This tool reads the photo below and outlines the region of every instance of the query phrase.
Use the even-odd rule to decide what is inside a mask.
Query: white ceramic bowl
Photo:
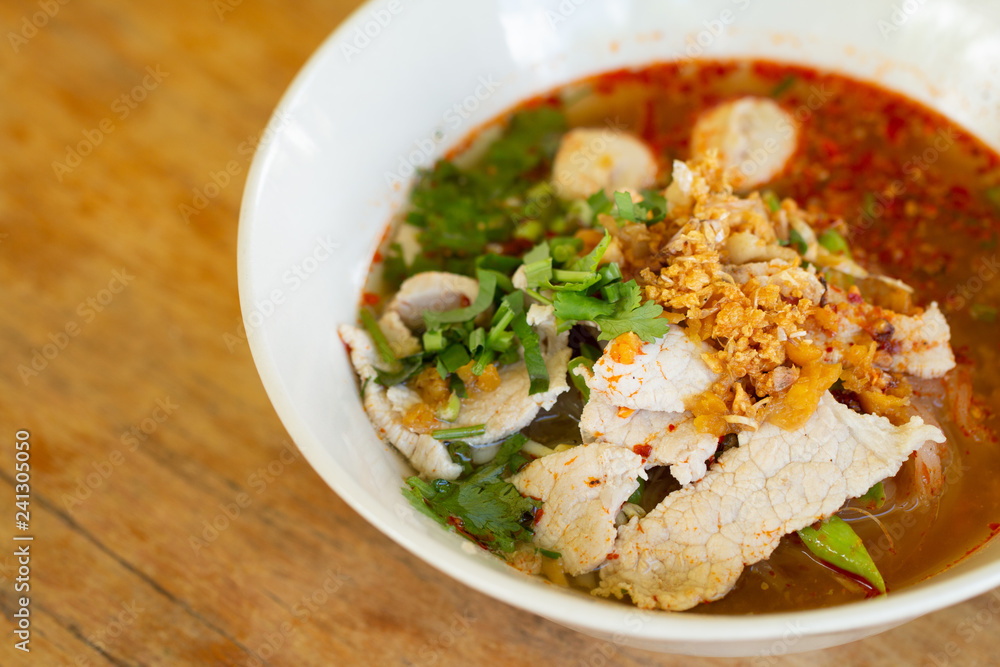
[[[272,119],[249,174],[240,223],[238,257],[240,297],[250,347],[267,392],[288,431],[319,474],[354,509],[401,546],[465,584],[509,604],[613,642],[660,651],[715,656],[769,656],[830,646],[869,636],[1000,585],[1000,549],[996,543],[929,581],[878,599],[818,611],[737,617],[641,611],[530,579],[412,511],[398,491],[408,466],[376,437],[365,416],[336,325],[352,321],[369,262],[391,215],[403,203],[413,167],[427,165],[470,131],[527,97],[600,71],[688,57],[760,57],[813,65],[880,82],[942,111],[996,148],[1000,143],[1000,78],[1000,7],[964,0],[852,0],[830,3],[741,0],[688,1],[486,0],[382,0],[364,5],[327,40],[295,80]]]

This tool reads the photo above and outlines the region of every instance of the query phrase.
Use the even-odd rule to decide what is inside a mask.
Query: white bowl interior
[[[938,109],[996,148],[1000,143],[1000,100],[996,87],[1000,48],[1000,12],[969,0],[906,2],[852,0],[835,4],[738,0],[633,2],[494,0],[426,0],[416,4],[366,4],[335,32],[302,71],[279,106],[255,158],[243,202],[238,247],[240,297],[251,350],[269,396],[288,431],[322,477],[352,507],[399,544],[468,585],[504,601],[588,633],[642,648],[703,655],[757,655],[814,649],[863,637],[1000,585],[1000,548],[995,543],[938,577],[887,597],[828,610],[749,617],[713,617],[637,610],[561,589],[521,574],[413,512],[398,491],[409,467],[376,437],[362,409],[352,372],[334,328],[355,319],[360,289],[387,222],[404,200],[412,167],[428,165],[469,132],[529,96],[601,71],[689,57],[755,57],[813,65],[881,83]]]

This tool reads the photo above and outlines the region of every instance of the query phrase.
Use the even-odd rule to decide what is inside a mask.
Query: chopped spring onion
[[[360,313],[360,317],[364,326],[373,340],[376,350],[383,362],[392,366],[398,361],[383,333],[371,313],[366,309],[362,309]]]
[[[453,391],[449,397],[448,401],[443,404],[434,412],[437,419],[447,422],[453,422],[458,419],[461,408],[461,401],[458,395]]]
[[[540,338],[527,322],[525,314],[521,311],[513,318],[512,327],[524,350],[524,359],[530,380],[529,395],[547,392],[550,385],[549,373],[540,349]]]
[[[801,255],[805,255],[808,250],[808,244],[799,232],[793,228],[789,230],[789,244]]]
[[[818,236],[818,243],[831,253],[838,254],[844,254],[850,257],[851,255],[848,243],[840,233],[833,229],[828,229]]]
[[[778,212],[781,207],[781,201],[774,192],[768,190],[763,193],[762,198],[768,206],[771,212]]]
[[[445,344],[443,333],[439,330],[431,330],[425,332],[422,337],[424,350],[428,352],[438,352],[444,349]]]
[[[486,431],[485,424],[474,425],[450,428],[438,429],[431,432],[431,436],[437,440],[453,440],[476,437],[484,435]]]

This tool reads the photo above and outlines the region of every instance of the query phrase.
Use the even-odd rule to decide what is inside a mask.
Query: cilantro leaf
[[[669,323],[660,316],[663,310],[661,306],[650,301],[641,304],[641,291],[634,279],[625,283],[620,283],[617,299],[614,303],[614,311],[609,315],[597,318],[593,321],[601,328],[598,340],[611,340],[624,333],[633,332],[645,342],[649,342],[667,333]]]
[[[593,250],[589,253],[575,262],[570,268],[571,270],[578,271],[594,272],[607,249],[611,240],[610,234],[605,231],[605,235]]]
[[[636,222],[636,213],[634,204],[630,194],[626,192],[615,192],[614,197],[619,217],[630,222]]]
[[[556,317],[564,321],[579,321],[584,320],[595,321],[599,318],[612,316],[615,311],[614,305],[596,298],[572,292],[559,292],[554,296],[553,303]]]
[[[417,509],[442,524],[451,526],[486,549],[501,553],[512,553],[516,547],[517,542],[530,540],[532,532],[529,526],[540,506],[539,502],[522,496],[513,485],[499,478],[504,466],[490,466],[482,476],[478,472],[466,480],[451,482],[439,480],[429,484],[417,477],[408,478],[403,493]]]
[[[664,335],[669,327],[668,321],[660,317],[662,307],[649,301],[641,306],[629,312],[614,317],[600,318],[596,321],[601,330],[597,340],[611,340],[624,333],[633,332],[642,340],[648,343]]]

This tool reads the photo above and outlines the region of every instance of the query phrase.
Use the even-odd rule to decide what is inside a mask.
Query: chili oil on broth
[[[937,300],[951,324],[952,344],[960,361],[982,370],[973,374],[973,385],[987,430],[965,431],[950,423],[943,380],[929,385],[952,451],[944,488],[937,500],[923,507],[905,489],[906,466],[887,486],[887,503],[869,516],[850,509],[841,514],[862,538],[891,592],[934,575],[984,544],[1000,527],[1000,451],[996,438],[1000,385],[995,371],[1000,365],[1000,323],[973,318],[972,303],[1000,305],[1000,280],[982,280],[979,272],[996,266],[999,196],[994,204],[987,194],[1000,183],[1000,157],[947,119],[906,98],[870,84],[807,68],[757,61],[706,62],[656,65],[640,70],[615,72],[587,79],[521,105],[555,104],[565,112],[570,127],[606,127],[638,133],[659,154],[665,187],[672,160],[689,158],[689,134],[699,114],[722,101],[745,95],[771,96],[796,119],[800,145],[782,174],[764,188],[849,224],[851,249],[860,264],[913,285],[918,306]],[[747,567],[734,589],[722,600],[693,608],[694,613],[740,614],[797,610],[830,606],[869,597],[872,591],[856,579],[823,564],[808,553],[795,536],[786,536],[769,560]],[[577,423],[583,403],[575,396],[562,399],[525,431],[530,437],[548,444],[581,442]],[[594,576],[577,577],[573,585],[586,588],[594,583]],[[379,293],[377,261],[368,288]],[[644,504],[654,505],[658,498],[644,498]]]

